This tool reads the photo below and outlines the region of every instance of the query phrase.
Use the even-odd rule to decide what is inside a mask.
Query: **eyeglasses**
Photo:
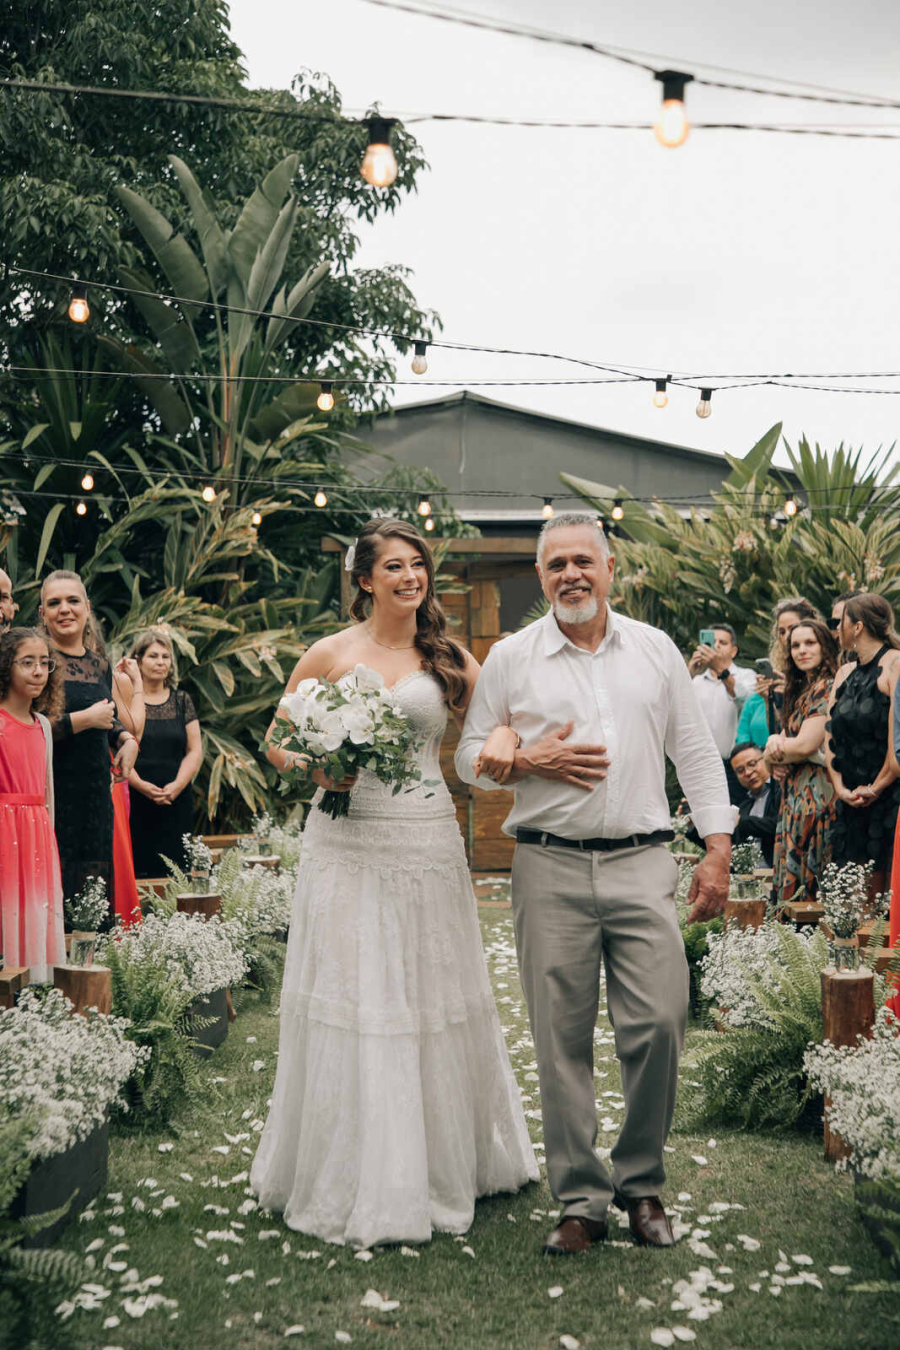
[[[749,773],[759,765],[762,760],[762,755],[760,757],[735,768],[735,772],[738,776]]]
[[[841,617],[827,617],[826,622],[827,626],[831,631],[835,631],[839,629],[841,622]]]
[[[55,662],[48,658],[42,658],[38,659],[30,657],[15,659],[12,663],[21,666],[26,673],[31,673],[37,668],[50,673],[55,669]]]

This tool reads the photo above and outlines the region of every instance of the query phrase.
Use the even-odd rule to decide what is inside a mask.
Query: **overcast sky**
[[[900,370],[898,223],[900,219],[900,144],[696,129],[677,151],[660,148],[651,132],[499,128],[426,122],[414,128],[430,166],[397,214],[365,228],[359,266],[410,265],[417,301],[440,312],[448,340],[567,353],[593,360],[666,372],[882,372]],[[582,52],[384,10],[358,0],[231,0],[232,32],[245,54],[251,86],[286,86],[301,67],[328,73],[354,111],[377,100],[386,112],[462,112],[533,118],[653,121],[660,90],[649,74]],[[758,0],[752,5],[703,0],[592,3],[582,0],[460,0],[471,11],[645,52],[688,72],[703,63],[892,98],[900,59],[900,7],[892,0]],[[843,441],[872,451],[900,439],[900,398],[762,389],[719,394],[709,420],[695,417],[696,393],[673,388],[666,410],[653,409],[649,386],[484,388],[496,399],[587,423],[712,451],[741,455],[777,420],[793,444],[803,432],[829,449]],[[900,127],[900,111],[841,108],[692,87],[687,94],[691,119]],[[452,379],[462,389],[476,379],[578,377],[578,369],[529,359],[434,351],[427,378]],[[449,392],[421,387],[398,387],[397,404]],[[406,359],[400,359],[398,377],[413,380]]]

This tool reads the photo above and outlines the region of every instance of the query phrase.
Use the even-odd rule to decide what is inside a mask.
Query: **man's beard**
[[[553,606],[554,614],[558,621],[570,625],[576,625],[592,621],[598,615],[599,607],[597,599],[592,594],[588,599],[577,605],[567,605],[558,599]]]

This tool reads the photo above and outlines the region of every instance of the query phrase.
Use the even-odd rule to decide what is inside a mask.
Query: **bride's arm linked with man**
[[[722,762],[696,698],[685,663],[673,642],[661,631],[612,611],[607,602],[615,567],[602,527],[594,516],[563,512],[546,523],[539,538],[536,569],[551,610],[545,617],[494,645],[479,677],[455,759],[462,780],[484,788],[512,788],[515,801],[503,829],[517,840],[512,869],[512,905],[518,957],[538,1062],[549,1185],[561,1209],[560,1221],[543,1246],[548,1255],[574,1254],[605,1238],[609,1203],[627,1211],[633,1236],[641,1244],[667,1247],[675,1240],[659,1195],[665,1181],[664,1148],[672,1120],[688,1005],[688,971],[673,901],[679,867],[666,845],[672,837],[665,787],[665,755],[673,761],[707,854],[694,870],[691,920],[706,920],[721,912],[727,897],[733,815]],[[614,1027],[626,1108],[607,1166],[596,1150],[597,1126],[593,1073],[593,1035],[599,1006],[601,961],[605,967],[607,1004]]]

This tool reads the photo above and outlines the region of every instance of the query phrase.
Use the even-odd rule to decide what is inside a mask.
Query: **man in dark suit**
[[[735,746],[730,757],[735,776],[748,795],[739,805],[739,818],[733,832],[733,843],[738,844],[753,839],[758,839],[767,866],[773,866],[774,843],[779,820],[781,803],[781,789],[775,779],[768,776],[762,752],[753,742],[744,742]]]

